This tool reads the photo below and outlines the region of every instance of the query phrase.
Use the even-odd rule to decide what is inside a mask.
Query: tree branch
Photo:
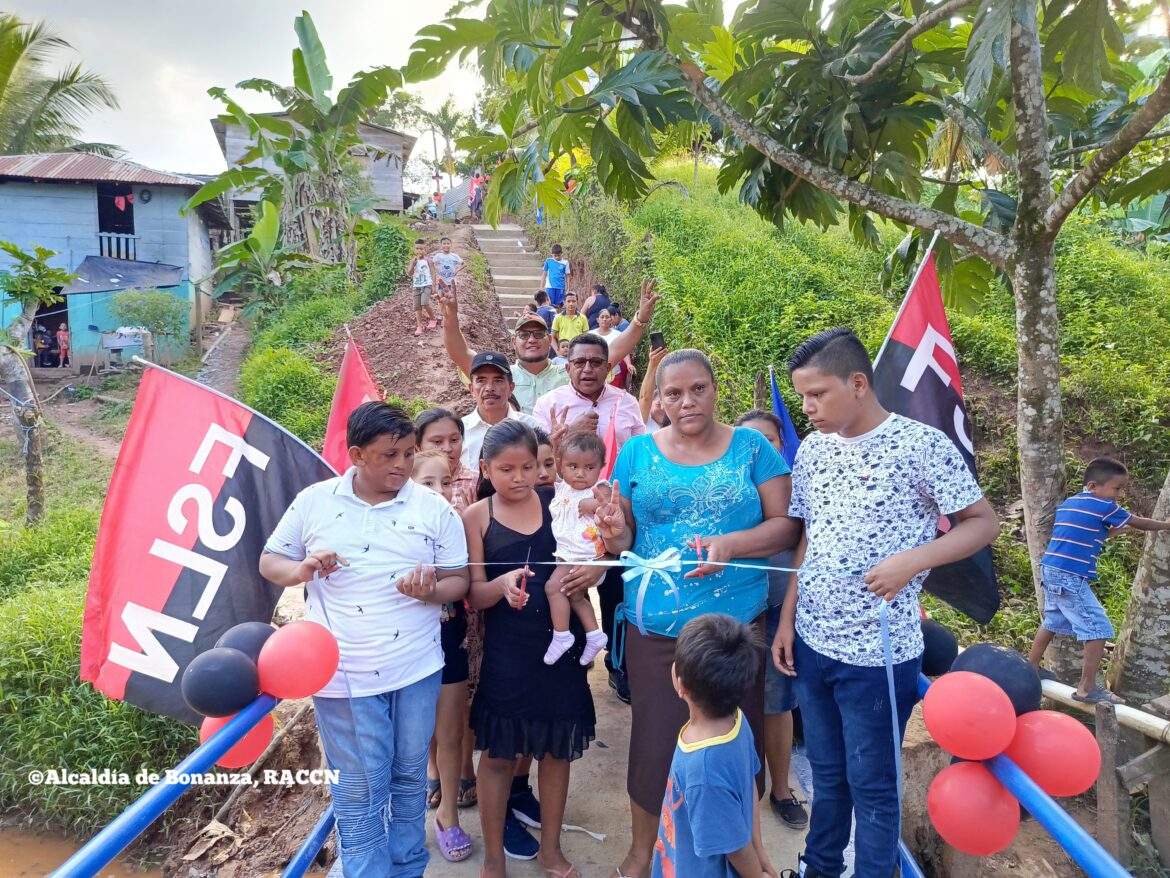
[[[965,133],[980,144],[987,152],[993,155],[1008,169],[1013,173],[1017,173],[1017,163],[1014,157],[1010,156],[996,141],[989,136],[976,124],[966,116],[965,112],[947,96],[942,96],[942,102],[939,107],[945,115],[962,128]]]
[[[1066,149],[1053,153],[1051,157],[1053,161],[1055,161],[1081,153],[1094,151],[1102,148],[1107,145],[1111,141],[1103,141],[1095,143],[1079,146]],[[1137,143],[1156,140],[1170,137],[1170,128],[1164,128],[1151,133],[1139,139]]]
[[[1009,254],[1009,243],[1003,235],[962,220],[954,216],[883,193],[851,180],[832,170],[807,159],[756,128],[751,122],[715,94],[705,83],[702,71],[692,63],[682,63],[681,68],[690,93],[727,127],[770,160],[821,190],[880,215],[926,231],[938,231],[941,235],[1001,268],[1005,268]]]
[[[957,11],[973,4],[977,0],[948,0],[943,5],[921,16],[866,72],[859,74],[844,74],[839,76],[840,79],[853,85],[865,85],[872,81],[909,47],[917,36],[932,28],[940,22],[949,18]]]
[[[1141,108],[1092,158],[1068,183],[1047,211],[1045,218],[1046,229],[1050,235],[1055,235],[1071,212],[1112,169],[1170,112],[1170,72],[1166,73],[1154,92],[1150,94]]]

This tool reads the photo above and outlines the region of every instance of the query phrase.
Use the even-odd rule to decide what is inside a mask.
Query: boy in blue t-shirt
[[[1097,577],[1096,562],[1107,537],[1132,530],[1170,530],[1170,522],[1135,517],[1116,503],[1128,484],[1128,470],[1122,463],[1109,458],[1096,458],[1086,467],[1083,491],[1065,501],[1056,510],[1052,536],[1041,563],[1041,579],[1044,590],[1043,618],[1030,651],[1030,662],[1039,669],[1045,650],[1057,634],[1072,635],[1085,644],[1082,671],[1073,699],[1088,703],[1105,702],[1124,703],[1121,698],[1096,682],[1106,640],[1114,636],[1113,628],[1090,585]]]
[[[568,260],[562,258],[562,247],[558,242],[551,246],[551,256],[546,259],[543,265],[542,286],[548,294],[551,304],[559,311],[563,308],[567,277],[572,274]]]
[[[755,777],[760,768],[750,727],[738,706],[758,676],[761,643],[753,629],[724,614],[704,614],[685,624],[677,639],[672,679],[677,692],[688,706],[690,718],[680,732],[670,770],[652,862],[652,878],[732,878],[775,874],[762,845]]]

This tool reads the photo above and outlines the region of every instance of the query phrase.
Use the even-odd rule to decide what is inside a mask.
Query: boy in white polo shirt
[[[466,540],[459,517],[441,496],[410,482],[415,445],[414,425],[404,410],[378,401],[355,408],[346,425],[351,467],[344,475],[313,485],[298,494],[268,540],[259,564],[262,576],[285,588],[307,585],[307,618],[329,627],[340,645],[340,664],[337,674],[314,698],[315,714],[329,767],[341,773],[331,788],[345,878],[419,878],[428,863],[424,817],[427,747],[432,736],[443,661],[440,639],[440,605],[463,599],[468,589]]]

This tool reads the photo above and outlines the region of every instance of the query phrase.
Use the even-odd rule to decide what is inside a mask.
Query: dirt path
[[[63,401],[63,396],[45,406],[44,412],[46,420],[62,433],[83,442],[102,455],[115,460],[120,452],[121,442],[98,431],[89,422],[99,414],[101,404],[91,399],[72,402]]]
[[[240,366],[246,354],[250,341],[250,334],[245,325],[238,323],[230,325],[223,335],[218,338],[214,348],[209,352],[203,365],[196,374],[196,380],[232,397],[236,397]]]

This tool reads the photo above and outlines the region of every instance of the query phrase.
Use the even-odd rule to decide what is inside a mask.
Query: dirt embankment
[[[405,278],[393,296],[377,303],[349,324],[353,336],[364,349],[371,369],[386,395],[406,400],[423,399],[433,404],[449,407],[463,414],[470,410],[471,401],[445,351],[441,326],[416,338],[411,285]],[[428,223],[410,236],[426,239],[429,252],[437,248],[439,238],[445,235],[452,238],[452,250],[463,258],[465,267],[459,278],[459,322],[472,350],[495,350],[508,353],[510,346],[497,297],[470,227]],[[346,339],[344,328],[338,327],[329,346],[329,364],[335,369],[340,362]]]

